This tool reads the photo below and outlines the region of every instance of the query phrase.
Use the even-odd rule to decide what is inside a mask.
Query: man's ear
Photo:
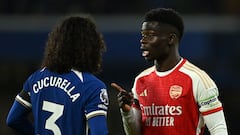
[[[174,44],[175,41],[177,37],[176,34],[172,33],[171,33],[169,37],[169,44]]]

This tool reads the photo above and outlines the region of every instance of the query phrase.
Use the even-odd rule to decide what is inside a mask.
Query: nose
[[[145,47],[146,49],[147,43],[145,40],[141,39],[140,40],[141,45],[140,43],[140,49],[143,50],[144,50]]]
[[[142,44],[146,43],[147,39],[146,41],[146,37],[142,37],[140,40],[141,45]]]

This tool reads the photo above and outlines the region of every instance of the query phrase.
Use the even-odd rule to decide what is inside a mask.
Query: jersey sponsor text
[[[174,116],[183,114],[182,113],[182,107],[180,106],[173,106],[167,105],[159,106],[152,103],[152,105],[150,106],[145,106],[141,105],[142,112],[143,116],[146,116],[145,125],[148,126],[154,126],[152,127],[161,126],[174,126]]]

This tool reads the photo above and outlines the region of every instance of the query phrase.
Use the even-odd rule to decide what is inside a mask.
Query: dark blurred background
[[[0,99],[0,135],[18,135],[8,128],[5,123],[7,114],[16,95],[22,88],[23,83],[29,75],[39,67],[48,33],[58,20],[60,18],[66,15],[73,14],[91,14],[95,20],[100,31],[102,32],[107,45],[107,51],[104,55],[103,68],[103,72],[99,77],[106,83],[109,90],[110,104],[108,116],[109,129],[110,135],[124,135],[120,114],[116,99],[117,92],[110,87],[110,82],[117,82],[125,88],[130,90],[135,76],[142,70],[152,64],[145,61],[141,56],[139,47],[140,33],[139,33],[144,13],[152,8],[159,7],[167,7],[174,8],[181,13],[185,21],[186,31],[180,46],[181,55],[188,59],[193,63],[199,66],[207,72],[215,81],[219,88],[220,98],[223,104],[225,111],[226,119],[230,135],[234,135],[238,134],[238,122],[240,119],[240,94],[239,90],[240,74],[240,65],[239,61],[240,55],[240,0],[202,0],[197,1],[187,0],[183,1],[177,0],[119,0],[115,1],[111,0],[0,0],[0,58],[2,62],[0,64],[0,86],[1,90]],[[206,131],[205,135],[210,134]]]

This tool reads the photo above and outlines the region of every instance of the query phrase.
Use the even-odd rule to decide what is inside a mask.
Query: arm
[[[213,88],[215,89],[209,89],[205,91],[201,94],[203,100],[200,100],[199,105],[200,103],[200,111],[203,116],[204,121],[211,135],[228,135],[228,131],[227,128],[223,111],[223,108],[221,103],[218,99],[218,93],[217,88]]]
[[[97,116],[93,117],[88,120],[88,125],[89,123],[91,135],[108,135],[108,131],[107,124],[106,116],[102,115]]]
[[[117,94],[118,100],[118,101],[122,117],[124,130],[127,135],[140,135],[141,133],[141,111],[138,109],[137,108],[140,108],[139,105],[138,101],[135,98],[135,102],[133,96],[131,92],[129,93],[125,90],[115,83],[112,83],[111,86],[115,89],[119,91],[118,96]],[[136,108],[131,105],[133,105],[133,104],[137,106]]]
[[[222,110],[220,111],[210,114],[203,116],[205,122],[208,128],[210,133],[212,134],[210,135],[228,135],[227,130],[227,128],[224,115],[223,111]]]
[[[108,135],[107,118],[107,111],[109,103],[107,89],[105,89],[105,84],[104,86],[98,87],[98,89],[90,94],[91,95],[88,100],[85,107],[85,113],[87,121],[88,126],[90,130],[90,134],[93,135]]]
[[[200,123],[199,130],[201,130],[200,127],[205,126],[201,124],[206,124],[207,127],[211,135],[227,135],[227,128],[224,116],[222,104],[218,99],[219,93],[217,86],[215,83],[209,76],[205,71],[195,68],[193,74],[189,74],[192,76],[192,81],[193,93],[195,100],[198,104],[199,108],[199,112],[201,113],[201,117],[203,118],[204,123]]]
[[[135,108],[133,106],[129,112],[124,112],[121,108],[121,113],[122,117],[124,130],[127,135],[140,135],[141,133],[141,114],[140,110],[139,110]]]
[[[26,108],[21,104],[17,101],[15,100],[10,110],[6,121],[7,125],[15,130],[19,133],[23,135],[33,135],[34,133],[34,129],[32,124],[28,119],[28,115],[30,112],[31,111],[27,108]]]
[[[204,72],[202,72],[203,79],[199,81],[197,86],[198,90],[197,95],[197,100],[200,107],[199,110],[203,116],[204,122],[206,125],[211,135],[228,135],[228,131],[227,128],[223,111],[222,103],[220,102],[218,98],[219,94],[218,89],[216,85],[212,79]],[[206,82],[208,83],[203,83]]]

